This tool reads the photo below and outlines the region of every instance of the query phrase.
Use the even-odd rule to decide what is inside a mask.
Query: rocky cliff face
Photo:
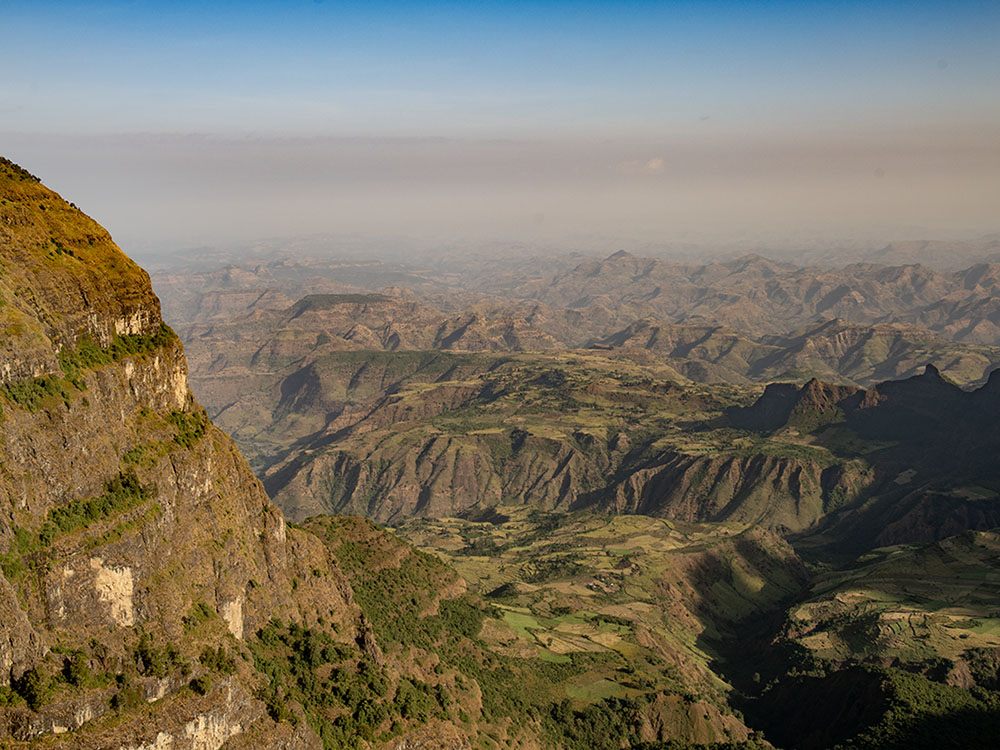
[[[638,513],[663,516],[688,521],[732,521],[761,526],[785,532],[808,529],[822,519],[835,503],[835,498],[856,497],[872,482],[872,471],[862,464],[849,462],[828,465],[803,457],[762,455],[742,456],[695,456],[668,452],[628,475],[614,486],[602,505],[616,513]]]
[[[728,410],[731,423],[749,430],[807,432],[815,443],[825,444],[840,452],[859,451],[869,469],[868,501],[847,514],[831,515],[826,521],[829,533],[849,545],[884,545],[932,541],[970,529],[990,529],[1000,522],[996,458],[1000,443],[995,421],[1000,411],[997,370],[979,389],[964,391],[944,378],[932,364],[922,374],[904,380],[883,382],[867,390],[826,384],[813,380],[799,388],[789,384],[772,384],[752,406]]]
[[[52,747],[216,748],[254,738],[248,746],[307,747],[318,742],[309,732],[274,723],[253,693],[257,682],[241,644],[272,617],[335,623],[344,642],[353,643],[360,619],[350,589],[317,539],[288,527],[228,437],[213,427],[188,390],[186,365],[180,342],[163,323],[147,276],[114,245],[106,231],[20,168],[0,161],[0,642],[0,735],[25,741],[48,735]],[[204,658],[205,649],[217,649],[215,660]]]

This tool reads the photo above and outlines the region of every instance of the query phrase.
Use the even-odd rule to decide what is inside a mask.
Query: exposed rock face
[[[387,523],[413,516],[439,517],[459,514],[504,502],[528,504],[550,510],[569,510],[587,488],[599,486],[612,457],[600,452],[585,453],[560,441],[514,434],[467,439],[445,436],[429,437],[421,444],[400,445],[397,450],[361,458],[342,451],[331,451],[288,466],[288,473],[275,472],[273,478],[278,500],[294,519],[325,512],[359,513]],[[492,458],[500,443],[513,443],[510,456],[501,467]]]
[[[784,384],[769,386],[757,402],[746,408],[729,410],[731,423],[749,429],[768,431],[793,426],[816,430],[828,425],[847,432],[855,440],[866,441],[869,448],[864,458],[871,468],[872,501],[847,516],[830,518],[830,524],[848,543],[885,545],[935,540],[970,529],[989,529],[1000,523],[1000,504],[997,499],[996,455],[1000,448],[1000,433],[995,425],[1000,408],[997,370],[992,373],[985,386],[966,392],[944,378],[932,364],[922,374],[904,380],[884,382],[866,390],[827,385],[814,380],[800,388]]]
[[[303,518],[323,511],[357,513],[391,524],[413,516],[437,517],[468,514],[493,505],[518,503],[553,511],[596,507],[617,513],[656,515],[688,521],[732,521],[757,524],[782,531],[801,531],[817,523],[841,497],[856,498],[873,480],[873,472],[862,464],[836,464],[829,466],[802,458],[770,456],[699,456],[668,451],[644,463],[624,462],[627,454],[598,446],[586,451],[559,442],[535,437],[521,437],[519,446],[500,467],[492,460],[497,440],[508,440],[507,436],[492,436],[475,441],[442,437],[431,438],[422,446],[398,446],[399,452],[381,452],[363,459],[336,450],[307,459],[278,490],[277,499],[293,518]]]
[[[788,425],[816,427],[823,421],[836,418],[842,402],[852,396],[861,393],[861,389],[822,383],[815,378],[800,387],[787,383],[774,383],[767,386],[762,396],[751,407],[730,409],[728,413],[730,423],[746,429],[769,431]]]
[[[689,521],[732,521],[754,524],[783,531],[800,531],[816,524],[829,510],[834,489],[846,496],[855,496],[871,482],[871,472],[862,466],[846,467],[842,465],[827,466],[804,459],[761,455],[735,458],[665,454],[645,468],[633,472],[614,488],[612,498],[604,504],[613,512],[658,515]]]
[[[17,167],[0,161],[0,421],[0,691],[29,679],[56,686],[65,653],[82,653],[84,670],[115,674],[128,665],[143,634],[176,647],[177,659],[200,675],[197,651],[209,643],[230,647],[273,617],[336,622],[346,642],[351,642],[359,615],[350,590],[321,544],[308,534],[289,529],[228,437],[211,426],[187,388],[187,369],[179,340],[164,325],[146,274],[123,255],[103,229]],[[100,722],[121,684],[77,680],[78,688],[60,687],[34,707],[0,708],[0,733],[26,739],[52,733],[51,747],[219,748],[253,727],[257,743],[304,747],[316,743],[306,735],[291,737],[268,718],[253,692],[252,670],[240,665],[233,676],[205,688],[201,698],[181,689],[188,681],[175,677],[138,679],[139,696],[157,701],[139,721]],[[206,625],[192,624],[192,612],[202,612]],[[34,688],[19,688],[32,702]]]
[[[763,395],[750,407],[729,409],[728,418],[732,423],[744,428],[767,431],[786,426],[807,425],[813,429],[827,421],[844,421],[860,436],[867,439],[900,441],[902,449],[912,458],[921,452],[938,468],[950,465],[971,467],[976,462],[988,463],[998,445],[998,434],[991,419],[1000,409],[997,384],[1000,380],[996,370],[991,374],[986,384],[972,391],[964,391],[943,377],[934,365],[928,364],[923,373],[904,380],[883,382],[867,390],[826,384],[813,380],[798,388],[790,384],[774,384],[767,387]]]

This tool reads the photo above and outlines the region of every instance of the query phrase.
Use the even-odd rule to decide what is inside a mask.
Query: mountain
[[[308,295],[290,304],[284,295],[256,290],[247,296],[231,292],[247,308],[210,315],[180,328],[192,368],[192,385],[213,418],[234,437],[259,475],[303,440],[327,440],[319,435],[344,429],[371,412],[381,419],[386,411],[371,411],[427,362],[444,362],[432,352],[561,352],[593,323],[582,312],[536,305],[476,305],[448,313],[403,290]],[[672,381],[742,385],[786,379],[804,381],[811,377],[863,386],[914,374],[927,362],[935,363],[948,377],[963,385],[977,385],[1000,361],[1000,348],[951,342],[916,326],[901,324],[855,324],[839,319],[825,320],[782,334],[751,336],[722,325],[704,322],[673,323],[643,319],[592,343],[581,355],[648,368],[650,377],[666,377]],[[614,318],[606,317],[598,323],[606,329]],[[325,506],[305,503],[315,511]]]
[[[115,247],[107,232],[23,170],[7,161],[0,162],[0,317],[4,331],[0,394],[3,439],[0,445],[1,552],[0,733],[23,741],[44,736],[52,747],[218,747],[231,737],[251,736],[280,747],[314,747],[307,730],[276,724],[255,694],[258,678],[245,657],[247,639],[275,616],[314,625],[325,616],[338,627],[340,639],[351,644],[364,624],[345,581],[317,539],[288,527],[228,437],[213,427],[188,390],[186,366],[179,340],[163,322],[146,274]]]
[[[188,389],[186,363],[179,339],[163,321],[147,275],[114,245],[107,232],[24,170],[5,160],[0,162],[0,318],[3,332],[0,390],[0,745],[126,750],[179,749],[388,747],[415,746],[467,748],[489,736],[510,738],[510,746],[539,746],[543,733],[536,721],[511,730],[508,716],[480,699],[496,667],[474,669],[460,660],[442,666],[430,641],[419,648],[381,640],[372,626],[377,614],[365,589],[358,600],[352,588],[349,533],[333,534],[314,524],[317,535],[286,523],[228,436],[213,426]],[[456,586],[435,593],[437,608],[481,618],[490,610]],[[415,620],[462,648],[477,646],[477,632],[450,620],[443,622]],[[365,545],[406,547],[382,530],[370,528]],[[557,687],[537,702],[541,712],[566,694]],[[522,668],[525,675],[543,671],[547,662],[538,658]]]
[[[685,674],[669,671],[660,653],[684,655],[684,642],[639,622],[598,613],[579,638],[592,636],[586,649],[531,651],[509,649],[510,626],[498,607],[445,563],[360,518],[312,518],[301,528],[285,522],[229,438],[212,424],[187,388],[185,357],[178,337],[164,324],[146,273],[124,256],[103,229],[19,167],[0,160],[0,319],[4,329],[0,395],[0,739],[4,746],[129,750],[250,748],[553,747],[613,749],[667,741],[724,742],[745,749],[767,747],[727,704],[729,688],[702,655],[684,656]],[[787,576],[779,568],[790,552],[773,538],[759,535],[746,540],[747,569],[765,571],[777,584],[771,604],[797,586],[798,567]],[[599,689],[583,689],[599,674]]]
[[[492,258],[471,252],[461,257],[448,256],[419,268],[403,264],[300,257],[229,265],[220,269],[156,274],[155,283],[166,302],[167,318],[178,325],[215,322],[270,306],[267,298],[277,294],[290,301],[314,294],[383,293],[386,289],[401,290],[448,314],[474,308],[487,317],[519,315],[533,321],[533,326],[570,347],[586,346],[645,318],[668,324],[721,325],[757,341],[766,335],[784,335],[833,318],[859,325],[901,322],[927,329],[948,340],[981,345],[998,345],[997,274],[1000,259],[987,254],[952,272],[917,263],[895,264],[865,262],[831,268],[778,262],[756,255],[698,265],[643,258],[621,251],[601,260],[516,254],[508,258]]]
[[[648,351],[664,359],[686,376],[696,381],[740,383],[818,378],[868,386],[881,381],[915,374],[928,362],[932,362],[951,379],[964,385],[978,383],[1000,363],[1000,348],[953,343],[915,326],[882,324],[860,325],[837,319],[817,322],[801,330],[754,339],[720,325],[685,323],[674,324],[642,320],[594,344],[593,348]]]
[[[0,178],[0,745],[111,750],[362,747],[372,749],[493,747],[622,750],[794,748],[991,747],[1000,713],[1000,624],[996,609],[1000,375],[965,391],[931,365],[921,375],[869,385],[811,380],[766,386],[692,382],[669,362],[745,361],[761,369],[832,361],[868,374],[879,346],[908,357],[930,345],[898,325],[867,333],[839,320],[794,332],[787,347],[717,328],[632,332],[633,346],[529,352],[488,343],[504,339],[497,318],[484,314],[444,333],[428,350],[393,349],[380,322],[416,338],[457,317],[396,292],[324,291],[302,298],[273,295],[203,307],[197,325],[218,325],[218,344],[246,329],[221,327],[235,315],[281,322],[285,340],[265,327],[256,391],[220,414],[236,418],[269,490],[302,525],[285,522],[230,439],[212,424],[187,387],[187,362],[143,271],[123,255],[101,227],[5,159]],[[765,280],[787,273],[783,266],[746,258],[744,271]],[[229,376],[253,376],[253,355],[218,367]],[[389,531],[360,516],[312,515],[330,509],[358,512],[397,524]],[[632,274],[654,273],[643,261],[620,254],[613,260]],[[382,343],[374,350],[350,345],[358,325]],[[992,271],[980,268],[966,283],[988,289]],[[539,306],[523,330],[538,331]],[[541,283],[525,272],[517,283]]]
[[[291,383],[282,420],[287,442],[298,426],[305,432],[269,463],[262,459],[264,486],[293,519],[323,512],[352,512],[394,524],[414,515],[433,517],[467,514],[499,504],[566,510],[593,506],[698,521],[748,521],[774,528],[801,530],[818,521],[833,496],[855,496],[868,482],[867,466],[852,456],[838,456],[823,448],[735,435],[723,417],[728,408],[753,397],[753,392],[723,386],[709,387],[689,384],[665,366],[641,365],[600,352],[511,353],[507,354],[414,352],[406,353],[347,353],[316,363],[316,372],[331,380]],[[327,422],[310,434],[310,418],[322,420],[322,394],[348,382],[359,406],[330,412]]]
[[[205,376],[239,368],[259,372],[271,372],[309,357],[316,357],[328,352],[348,350],[436,350],[475,351],[560,349],[562,344],[534,327],[523,317],[508,315],[490,318],[473,309],[458,315],[448,315],[407,297],[382,294],[318,294],[307,296],[279,309],[264,309],[257,297],[249,314],[205,324],[191,325],[182,329],[184,338],[190,341],[192,361]]]
[[[811,325],[819,318],[838,318],[857,325],[899,321],[921,326],[954,341],[994,345],[1000,342],[992,328],[997,322],[994,289],[968,283],[976,271],[943,272],[921,265],[888,266],[869,263],[859,263],[833,269],[797,266],[750,255],[730,261],[695,265],[675,264],[619,252],[600,261],[587,262],[547,279],[493,291],[512,298],[533,300],[548,306],[596,313],[596,320],[609,314],[624,326],[647,317],[666,322],[723,325],[739,333],[757,338],[766,334],[781,334]],[[611,334],[594,327],[589,332],[597,338]]]
[[[660,359],[689,380],[741,384],[817,377],[864,386],[914,374],[929,361],[962,385],[978,384],[999,362],[997,268],[985,262],[951,274],[920,266],[895,267],[861,264],[835,269],[805,268],[749,255],[723,264],[681,265],[619,252],[603,260],[555,264],[558,270],[548,275],[530,265],[514,274],[499,263],[495,273],[479,277],[457,258],[454,272],[433,266],[420,270],[397,265],[289,257],[182,275],[157,274],[157,280],[190,357],[193,389],[245,449],[254,452],[248,432],[270,441],[268,424],[281,397],[281,383],[312,371],[330,353],[343,350],[391,350],[532,351],[587,347],[617,350],[640,363]]]
[[[887,265],[898,265],[922,263],[938,269],[955,271],[967,267],[972,263],[1000,261],[1000,238],[996,235],[988,235],[972,241],[893,241],[870,255],[870,260]]]
[[[731,409],[727,418],[739,427],[778,435],[789,432],[809,435],[812,442],[842,453],[862,454],[874,473],[868,501],[850,510],[842,508],[820,524],[826,534],[853,548],[935,540],[970,529],[986,530],[1000,525],[1000,509],[995,458],[1000,442],[995,425],[1000,409],[1000,371],[994,371],[985,385],[966,392],[948,381],[930,364],[923,374],[902,380],[884,382],[866,390],[811,382],[800,388],[787,385],[771,385],[753,405]]]

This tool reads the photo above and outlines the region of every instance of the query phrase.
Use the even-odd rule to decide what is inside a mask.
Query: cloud
[[[659,156],[655,156],[645,161],[639,160],[632,160],[618,163],[616,168],[619,173],[630,175],[660,175],[664,173],[665,169],[665,161],[663,157]]]
[[[664,171],[665,163],[662,157],[657,156],[650,159],[643,165],[642,170],[643,174],[662,174]]]

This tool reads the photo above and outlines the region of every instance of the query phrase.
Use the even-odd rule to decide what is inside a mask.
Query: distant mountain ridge
[[[635,320],[651,317],[675,323],[704,320],[756,336],[782,333],[811,324],[817,317],[838,318],[857,324],[906,322],[927,328],[955,341],[980,344],[1000,344],[1000,301],[996,279],[998,264],[980,264],[964,271],[947,274],[922,265],[886,266],[862,262],[835,269],[796,266],[750,255],[731,261],[698,266],[674,264],[619,252],[601,261],[584,263],[547,281],[507,289],[509,296],[534,299],[549,306],[583,310],[598,309],[613,311],[617,317]]]
[[[1000,363],[1000,348],[957,344],[938,338],[924,329],[904,324],[854,324],[838,319],[823,320],[797,331],[753,339],[720,325],[693,322],[673,324],[644,319],[594,344],[596,348],[643,350],[665,358],[692,380],[703,382],[764,382],[783,379],[816,377],[865,385],[913,374],[929,361],[934,361],[954,379],[964,384],[977,382]]]

